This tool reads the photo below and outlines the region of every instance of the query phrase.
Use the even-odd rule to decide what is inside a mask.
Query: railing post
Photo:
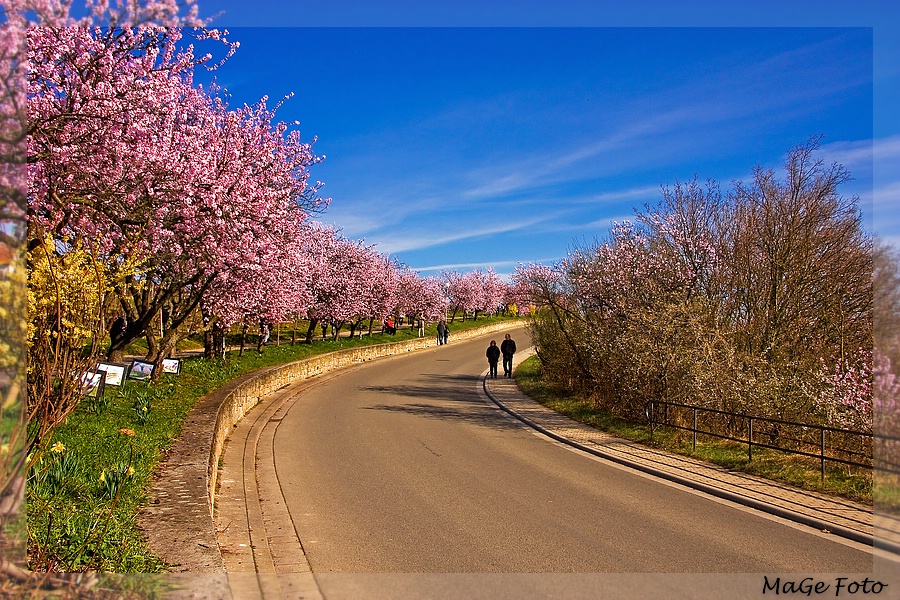
[[[823,426],[821,429],[821,481],[824,482],[825,472],[825,429]]]
[[[693,450],[696,451],[697,437],[697,409],[693,407]]]
[[[653,400],[649,400],[647,407],[647,417],[649,422],[650,430],[650,436],[651,442],[653,439],[654,430],[653,407]]]
[[[753,418],[749,416],[749,424],[748,447],[748,462],[752,462],[752,456],[753,434]]]

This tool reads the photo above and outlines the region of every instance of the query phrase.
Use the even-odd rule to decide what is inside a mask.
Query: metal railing
[[[825,479],[826,463],[835,463],[867,469],[873,469],[873,447],[874,435],[870,433],[756,416],[672,402],[652,400],[647,403],[646,414],[650,428],[651,440],[656,425],[692,432],[695,450],[698,434],[737,442],[748,445],[748,460],[753,461],[753,448],[765,448],[811,458],[820,461],[821,479]]]

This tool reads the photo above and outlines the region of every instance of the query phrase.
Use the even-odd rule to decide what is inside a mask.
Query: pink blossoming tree
[[[319,204],[314,187],[307,186],[308,168],[320,159],[283,123],[274,124],[274,112],[265,107],[265,97],[258,105],[229,109],[215,94],[192,86],[192,69],[210,58],[194,59],[190,47],[179,51],[180,33],[174,29],[135,28],[112,33],[97,28],[37,29],[30,36],[30,61],[34,66],[29,81],[32,230],[87,244],[109,269],[115,295],[129,322],[125,334],[112,342],[110,358],[117,361],[125,347],[138,337],[146,335],[150,348],[149,359],[159,361],[171,351],[204,296],[218,280],[250,275],[253,261],[270,255],[292,230],[290,224],[302,222]],[[205,37],[223,38],[218,32],[206,32]]]

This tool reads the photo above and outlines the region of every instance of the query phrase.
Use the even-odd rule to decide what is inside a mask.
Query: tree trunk
[[[174,353],[176,339],[172,339],[164,342],[160,345],[160,350],[156,358],[152,361],[154,365],[154,369],[151,377],[151,381],[155,382],[159,380],[163,373],[162,366],[162,362],[172,354]]]
[[[318,319],[311,318],[309,322],[309,326],[306,335],[305,343],[311,344],[315,329],[318,324]]]
[[[213,335],[214,345],[214,357],[224,359],[226,350],[226,329],[224,326],[214,327]]]
[[[112,347],[108,353],[108,359],[110,363],[120,364],[124,362],[124,349],[122,348],[114,349]]]
[[[147,332],[145,336],[148,348],[145,358],[148,362],[155,362],[160,355],[160,344],[154,333]]]
[[[212,329],[212,327],[207,327],[204,331],[204,358],[209,359],[213,359],[215,356],[215,348],[216,348],[214,336]]]

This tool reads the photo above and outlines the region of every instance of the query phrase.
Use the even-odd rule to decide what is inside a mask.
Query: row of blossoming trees
[[[290,125],[278,122],[265,97],[253,105],[229,106],[224,89],[194,84],[195,69],[216,68],[238,48],[225,33],[205,26],[191,0],[86,0],[87,17],[71,19],[68,0],[0,0],[0,258],[10,253],[13,264],[0,263],[0,503],[0,574],[27,580],[17,542],[7,535],[8,522],[18,517],[28,463],[37,461],[53,428],[64,420],[84,394],[80,375],[93,369],[101,355],[117,361],[133,341],[146,338],[149,359],[160,363],[186,335],[263,322],[308,320],[310,336],[317,323],[349,324],[352,330],[399,313],[431,322],[448,315],[490,313],[506,302],[507,287],[491,270],[423,277],[373,249],[313,220],[327,205],[309,171],[321,159]],[[112,313],[121,312],[128,319],[124,333],[111,341],[106,334]],[[219,58],[194,50],[209,47]],[[208,350],[216,346],[214,336],[207,335]]]
[[[233,325],[309,320],[309,338],[318,323],[349,324],[353,331],[394,314],[434,321],[448,314],[493,312],[506,301],[506,286],[493,271],[423,277],[360,241],[351,240],[313,220],[329,203],[320,196],[321,183],[310,181],[310,169],[322,159],[294,128],[277,120],[265,97],[253,105],[229,106],[224,89],[194,83],[195,69],[217,69],[239,46],[224,32],[206,27],[193,8],[168,0],[116,3],[88,1],[89,16],[78,22],[69,17],[69,3],[56,0],[0,0],[5,15],[4,34],[17,44],[7,80],[18,138],[27,148],[27,180],[21,179],[14,205],[27,225],[28,309],[28,400],[29,446],[39,442],[76,405],[82,390],[79,378],[58,375],[88,372],[102,353],[117,361],[136,339],[147,339],[149,360],[161,362],[187,334],[225,330]],[[110,341],[106,337],[109,316],[121,311],[128,322],[123,334]],[[21,77],[22,94],[15,89],[15,76]],[[212,48],[212,53],[195,52],[200,46]]]
[[[850,177],[842,165],[827,165],[816,158],[818,138],[789,151],[782,180],[771,169],[755,168],[751,183],[737,183],[724,194],[715,182],[690,181],[662,189],[662,201],[637,213],[635,221],[615,225],[604,240],[573,251],[558,265],[522,267],[513,278],[534,303],[543,307],[533,320],[533,337],[540,350],[544,376],[557,383],[589,394],[596,402],[626,417],[642,417],[647,399],[681,402],[742,413],[867,430],[872,429],[873,299],[873,239],[863,230],[857,198],[841,196],[837,188]]]

